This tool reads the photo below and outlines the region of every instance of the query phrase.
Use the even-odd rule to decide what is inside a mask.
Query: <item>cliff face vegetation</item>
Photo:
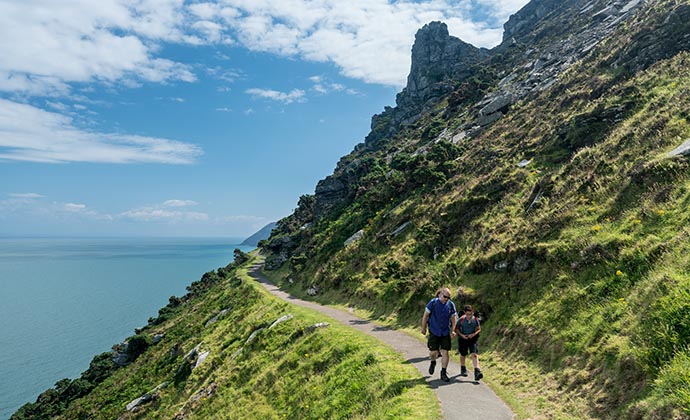
[[[301,197],[294,213],[281,221],[263,246],[268,262],[294,294],[318,289],[317,299],[356,306],[382,321],[401,327],[415,326],[427,300],[441,284],[453,287],[456,304],[473,303],[484,317],[482,341],[488,365],[494,368],[495,385],[522,417],[545,418],[607,418],[655,419],[690,418],[690,211],[690,164],[684,155],[690,147],[690,5],[680,1],[543,1],[533,1],[508,21],[503,43],[491,50],[476,49],[449,36],[442,22],[431,23],[418,31],[407,87],[398,95],[397,106],[373,117],[371,134],[337,164],[333,174],[317,184],[315,194]]]

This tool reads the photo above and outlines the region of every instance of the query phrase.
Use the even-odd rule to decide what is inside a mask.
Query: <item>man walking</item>
[[[428,345],[431,360],[429,370],[430,375],[434,373],[436,365],[436,360],[440,351],[442,368],[440,374],[441,380],[449,383],[450,379],[447,374],[447,368],[449,361],[449,351],[451,348],[451,337],[456,335],[455,330],[457,318],[457,312],[454,304],[450,299],[450,289],[444,288],[437,293],[437,297],[433,299],[427,304],[422,320],[421,333],[426,336],[427,329],[427,325],[429,330]]]

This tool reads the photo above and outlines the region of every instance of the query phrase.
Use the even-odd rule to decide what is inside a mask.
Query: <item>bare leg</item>
[[[473,365],[474,368],[477,369],[479,368],[478,356],[476,353],[472,353],[471,356],[472,361]],[[462,365],[462,360],[461,363]]]
[[[449,354],[448,350],[441,350],[442,364],[442,368],[445,369],[446,369],[449,363]]]

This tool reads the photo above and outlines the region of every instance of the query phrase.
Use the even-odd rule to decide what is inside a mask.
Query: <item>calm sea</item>
[[[87,368],[93,356],[106,351],[134,333],[134,329],[146,325],[149,317],[156,316],[158,309],[166,305],[171,295],[181,296],[186,293],[185,287],[209,271],[232,262],[235,247],[249,252],[253,247],[239,246],[241,239],[196,238],[72,239],[0,239],[0,419],[6,420],[25,402],[34,402],[39,394],[63,378],[76,378]]]

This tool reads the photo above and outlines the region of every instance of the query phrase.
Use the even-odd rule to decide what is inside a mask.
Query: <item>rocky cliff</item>
[[[361,183],[362,173],[368,173],[366,164],[358,157],[364,152],[383,148],[398,133],[408,127],[413,128],[419,118],[445,102],[446,114],[462,114],[463,123],[460,131],[442,133],[445,138],[457,142],[478,132],[504,116],[513,104],[532,97],[548,88],[575,63],[587,56],[598,44],[633,16],[642,4],[641,0],[616,1],[612,0],[569,0],[565,1],[535,0],[513,15],[505,25],[504,40],[500,45],[490,50],[475,47],[449,35],[446,24],[439,22],[431,22],[418,30],[412,50],[412,63],[406,86],[396,97],[396,107],[387,107],[383,112],[372,117],[371,131],[363,143],[357,146],[351,155],[341,159],[332,175],[319,182],[315,189],[316,202],[314,213],[317,218],[352,201]],[[643,50],[647,53],[619,59],[622,64],[640,69],[652,62],[687,48],[686,6],[681,6],[668,17],[668,22],[657,22],[647,35],[631,44],[630,49],[634,51]],[[431,126],[422,134],[427,138],[429,134],[440,135]],[[667,47],[658,44],[663,41]]]
[[[439,286],[450,286],[456,303],[473,303],[485,317],[482,338],[500,387],[532,418],[611,419],[690,418],[690,326],[688,218],[690,163],[684,157],[690,137],[690,77],[690,5],[677,0],[542,0],[529,3],[506,23],[503,43],[488,51],[474,48],[448,35],[443,23],[432,22],[417,32],[408,82],[394,106],[373,117],[370,135],[338,163],[332,175],[318,183],[315,193],[279,224],[266,249],[281,258],[273,260],[290,281],[284,284],[297,294],[317,290],[316,299],[351,301],[387,323],[415,325],[425,302]]]

